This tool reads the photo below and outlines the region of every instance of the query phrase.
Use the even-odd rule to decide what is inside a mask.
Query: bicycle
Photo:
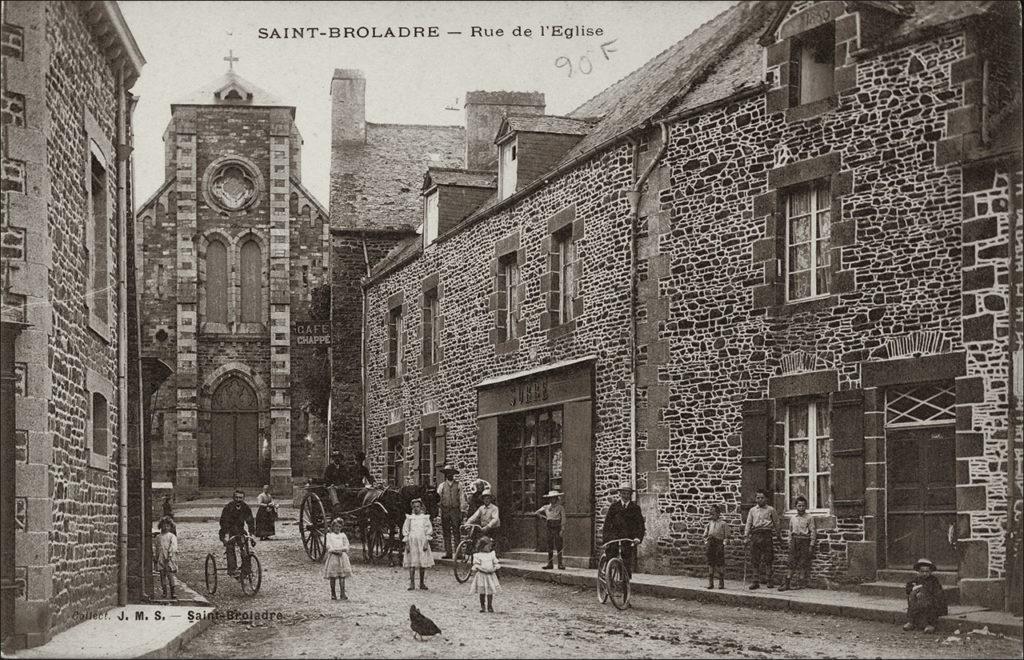
[[[470,536],[462,540],[458,545],[453,556],[453,570],[455,578],[459,584],[465,583],[470,577],[478,536],[477,531],[482,532],[483,528],[479,525],[475,524],[463,525],[461,529],[470,528]]]
[[[244,594],[252,596],[259,592],[262,582],[262,571],[259,558],[253,549],[257,540],[251,535],[245,534],[229,537],[228,541],[234,543],[240,538],[241,565],[234,576],[239,582]],[[227,568],[218,569],[214,553],[208,553],[205,559],[205,577],[207,592],[212,595],[216,593],[218,581],[217,575],[221,572],[228,572]],[[225,561],[227,560],[227,553],[234,550],[224,547]]]
[[[623,538],[606,542],[602,546],[602,554],[598,564],[597,579],[597,595],[600,603],[605,603],[610,598],[617,609],[623,610],[627,608],[629,603],[631,572],[622,558],[623,549],[622,544],[629,544],[635,546],[640,543],[640,539],[631,539]],[[607,547],[614,544],[618,544],[619,548],[616,556],[609,557]]]

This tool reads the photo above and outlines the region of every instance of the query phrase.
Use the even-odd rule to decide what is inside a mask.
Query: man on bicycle
[[[605,517],[602,536],[604,542],[625,538],[643,540],[645,533],[645,521],[640,508],[637,503],[632,501],[633,488],[629,482],[622,482],[618,489],[619,499],[612,503]],[[632,544],[612,544],[607,547],[607,553],[609,557],[617,556],[622,546],[622,558],[627,570],[632,574],[636,556],[636,547]]]
[[[220,519],[219,538],[225,546],[227,558],[228,574],[232,576],[237,576],[236,547],[240,548],[242,556],[242,567],[244,571],[249,572],[249,555],[248,548],[244,545],[247,541],[245,536],[246,525],[250,534],[255,534],[255,522],[251,509],[245,502],[244,492],[240,489],[236,489],[233,494],[233,499],[224,506]]]
[[[482,503],[465,523],[464,528],[477,523],[481,528],[478,532],[482,535],[488,535],[495,543],[495,552],[497,555],[497,536],[500,530],[500,523],[499,510],[497,506],[493,504],[493,495],[490,487],[483,489],[481,496]],[[478,537],[475,529],[472,537],[474,540]]]

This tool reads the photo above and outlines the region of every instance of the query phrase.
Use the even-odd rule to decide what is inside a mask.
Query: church
[[[326,351],[308,341],[315,317],[327,321],[326,301],[318,307],[318,288],[328,280],[329,213],[301,184],[301,136],[295,123],[295,108],[246,80],[234,70],[236,58],[229,54],[227,73],[171,106],[171,120],[165,132],[165,182],[137,211],[138,252],[141,258],[140,291],[146,303],[141,311],[143,370],[152,393],[148,415],[154,482],[171,482],[179,497],[271,484],[276,493],[291,493],[293,477],[304,482],[307,461],[314,474],[323,466],[326,444],[316,413],[325,418],[328,376]],[[322,371],[324,395],[315,394]]]

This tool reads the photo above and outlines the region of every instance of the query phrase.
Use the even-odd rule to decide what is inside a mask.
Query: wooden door
[[[258,425],[257,399],[254,390],[239,377],[231,377],[219,386],[212,399],[210,433],[210,465],[206,466],[204,486],[225,487],[256,486],[265,482],[269,475],[269,465],[261,465]]]
[[[911,566],[921,556],[932,560],[940,570],[958,570],[958,555],[948,540],[949,528],[956,523],[956,467],[954,426],[927,428],[888,429],[887,434],[887,504],[886,559],[888,568],[905,568]]]

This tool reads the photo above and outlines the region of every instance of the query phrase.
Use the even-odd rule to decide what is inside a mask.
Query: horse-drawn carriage
[[[347,530],[358,530],[366,561],[375,562],[386,558],[393,564],[395,554],[401,551],[400,531],[406,514],[410,513],[412,499],[421,499],[432,518],[438,514],[438,496],[430,486],[406,486],[399,489],[389,486],[385,488],[334,486],[335,498],[331,497],[331,485],[321,480],[312,480],[305,485],[306,493],[300,506],[299,519],[299,531],[307,555],[314,561],[322,561],[325,550],[325,538],[330,521],[340,517]]]

